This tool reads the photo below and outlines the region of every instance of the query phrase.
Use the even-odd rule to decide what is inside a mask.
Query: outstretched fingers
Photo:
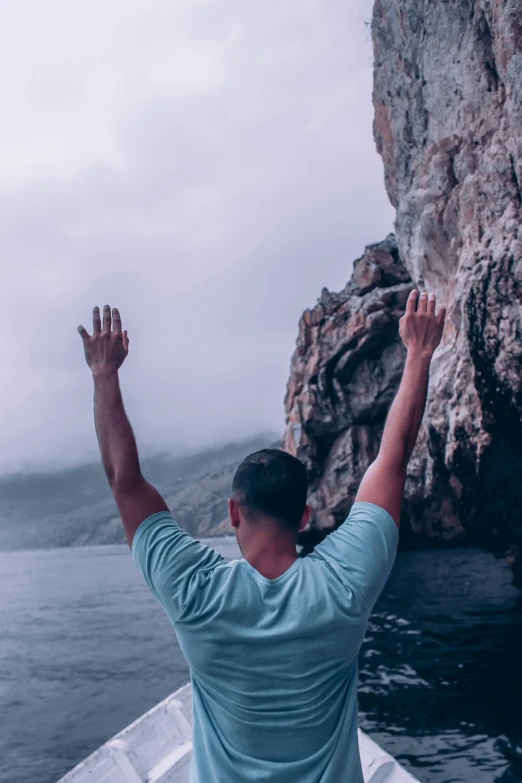
[[[406,310],[406,315],[413,315],[416,311],[416,306],[418,295],[418,291],[414,288],[410,293],[407,301]]]
[[[112,327],[113,331],[122,334],[122,326],[121,317],[118,308],[113,308],[112,311],[110,305],[105,305],[103,309],[103,321],[100,313],[100,309],[97,305],[93,309],[93,335],[102,331],[102,329],[110,332]],[[84,339],[90,336],[83,326],[79,324],[78,331],[82,337]]]
[[[107,331],[111,331],[111,309],[109,305],[105,305],[103,309],[103,329]]]
[[[445,306],[441,306],[438,311],[436,318],[438,324],[441,329],[442,330],[444,326],[446,314],[446,308]]]
[[[84,342],[89,339],[90,335],[89,334],[83,325],[78,325],[77,329],[83,341]]]
[[[121,318],[118,308],[113,308],[112,312],[113,332],[121,333],[122,329]]]
[[[95,306],[93,309],[93,333],[100,332],[101,330],[101,320],[99,307]]]
[[[428,298],[427,307],[427,311],[428,315],[433,316],[435,315],[436,303],[436,297],[434,293],[430,293]]]

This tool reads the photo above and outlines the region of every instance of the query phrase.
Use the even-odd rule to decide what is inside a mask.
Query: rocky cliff
[[[386,188],[396,211],[396,237],[369,248],[355,265],[352,279],[339,295],[324,291],[317,305],[302,316],[286,399],[287,427],[284,446],[302,458],[310,470],[316,526],[325,527],[339,523],[349,509],[362,474],[375,455],[386,413],[399,379],[404,356],[396,328],[410,284],[435,293],[448,309],[447,329],[433,365],[427,413],[409,469],[404,516],[406,534],[441,540],[465,539],[501,550],[510,547],[516,582],[522,585],[522,565],[518,553],[522,537],[522,0],[376,0],[373,13],[375,140],[384,163]]]

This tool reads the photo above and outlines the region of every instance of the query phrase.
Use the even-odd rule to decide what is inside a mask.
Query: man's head
[[[229,501],[230,518],[240,545],[245,536],[269,527],[274,534],[285,538],[297,536],[298,531],[306,527],[310,516],[310,509],[306,504],[308,485],[306,469],[298,459],[280,449],[264,449],[249,455],[239,466],[233,479],[232,497]]]

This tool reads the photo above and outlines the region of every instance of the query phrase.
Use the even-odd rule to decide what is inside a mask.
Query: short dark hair
[[[241,505],[245,505],[255,516],[256,512],[273,518],[280,522],[282,526],[297,531],[305,509],[308,489],[307,469],[299,459],[280,449],[264,449],[247,456],[239,466],[233,479],[232,490],[233,498]]]

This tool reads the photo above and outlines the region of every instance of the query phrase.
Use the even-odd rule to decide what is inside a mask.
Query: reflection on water
[[[522,748],[522,721],[520,717],[522,697],[522,668],[519,663],[522,646],[522,600],[519,592],[511,587],[506,566],[485,553],[469,550],[401,552],[393,574],[371,620],[360,660],[360,695],[361,725],[425,783],[522,781],[522,758],[517,760],[518,748]]]
[[[77,762],[188,679],[188,668],[175,642],[170,625],[137,573],[126,545],[0,554],[0,759],[1,783],[52,783]],[[463,781],[509,783],[522,782],[522,722],[519,715],[522,698],[522,601],[519,593],[509,585],[509,573],[503,563],[482,552],[468,550],[401,552],[387,589],[377,605],[360,658],[360,706],[362,727],[425,783],[455,783]],[[235,542],[221,539],[212,542],[226,557],[237,557]]]

